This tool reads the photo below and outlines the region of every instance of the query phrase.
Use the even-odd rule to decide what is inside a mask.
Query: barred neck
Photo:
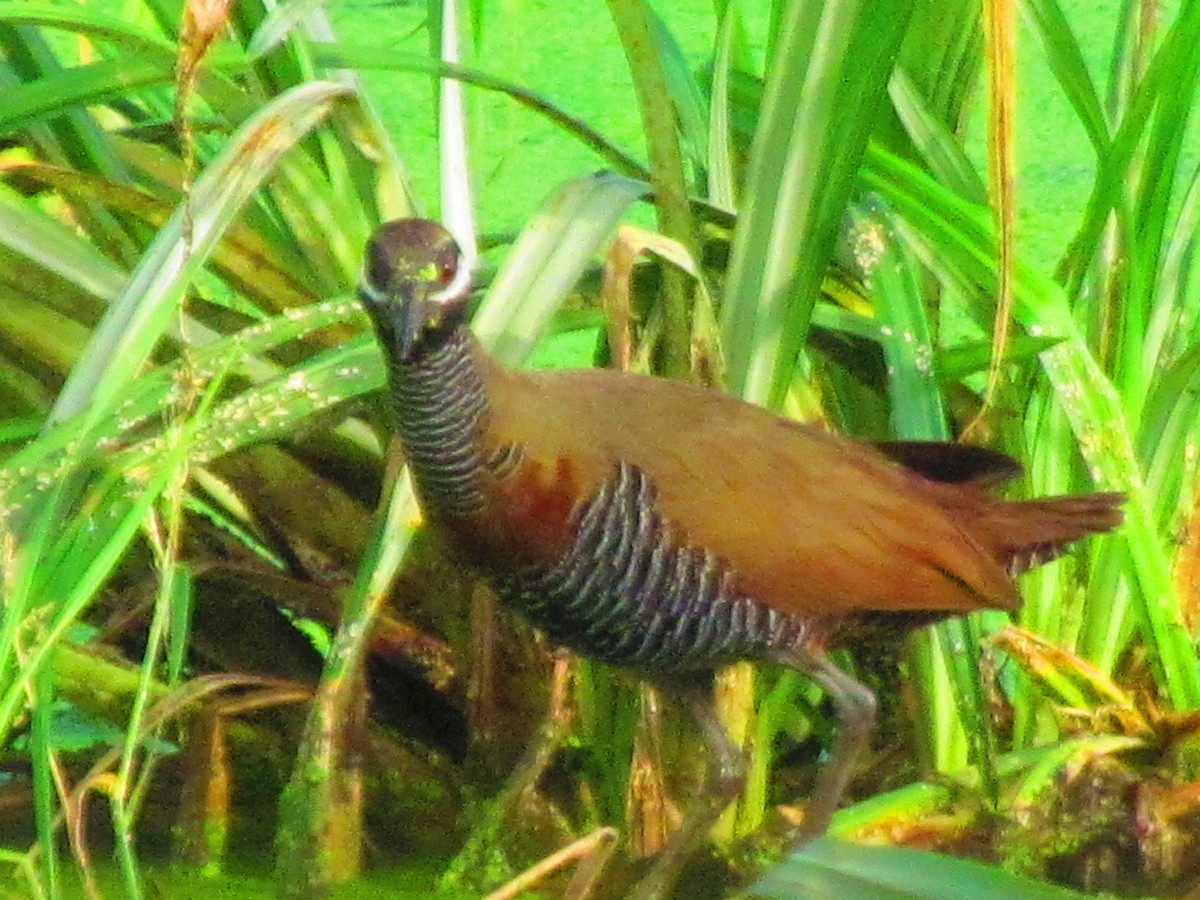
[[[473,354],[469,332],[459,327],[442,343],[409,362],[394,366],[391,371],[391,395],[399,433],[423,501],[443,514],[462,515],[478,509],[482,502],[476,477],[481,467],[480,425],[487,403],[481,374]]]

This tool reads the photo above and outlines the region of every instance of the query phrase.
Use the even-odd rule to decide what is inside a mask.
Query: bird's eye
[[[456,260],[439,260],[428,264],[421,269],[420,276],[424,281],[436,283],[443,286],[448,285],[454,280],[457,270]]]
[[[457,268],[455,261],[444,261],[438,264],[437,276],[440,283],[444,285],[448,285],[453,281],[456,274]]]

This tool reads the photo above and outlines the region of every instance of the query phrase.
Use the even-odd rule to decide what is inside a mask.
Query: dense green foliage
[[[472,324],[503,361],[627,358],[632,365],[702,380],[863,437],[952,438],[965,432],[1026,462],[1022,494],[1126,490],[1126,527],[1027,577],[1016,629],[997,613],[944,624],[914,637],[902,655],[872,647],[845,661],[884,696],[883,728],[836,834],[958,851],[1086,890],[1165,891],[1184,887],[1198,849],[1189,818],[1200,673],[1194,650],[1200,577],[1195,500],[1200,359],[1200,173],[1190,113],[1198,102],[1200,3],[1062,9],[1054,0],[1024,1],[1021,73],[1041,68],[1011,131],[966,122],[992,48],[1011,36],[1004,6],[919,1],[724,3],[658,15],[638,0],[589,5],[463,4],[461,64],[443,62],[442,6],[346,4],[335,29],[318,3],[0,2],[0,735],[16,809],[3,852],[35,894],[52,896],[77,875],[88,886],[96,822],[107,824],[126,896],[144,891],[139,850],[164,845],[197,866],[220,869],[232,844],[275,856],[285,892],[352,877],[368,837],[410,855],[458,856],[455,878],[494,883],[605,822],[649,845],[671,808],[661,789],[685,794],[696,768],[671,715],[657,743],[655,705],[591,666],[553,668],[546,653],[422,541],[410,484],[388,459],[379,357],[351,295],[365,238],[382,219],[433,209],[464,238],[480,231],[486,291]],[[723,710],[751,757],[751,781],[717,837],[735,861],[799,797],[827,731],[818,693],[795,676],[742,670],[723,676]],[[835,853],[825,841],[761,886],[832,876],[880,888],[912,858]],[[541,734],[548,777],[477,814],[535,732]],[[1059,138],[1065,150],[1023,157],[1025,175],[1057,165],[1014,199],[995,178],[1012,146]],[[979,878],[979,890],[1017,891],[1000,873],[922,856],[927,879]],[[1002,97],[1015,72],[998,67],[988,97]],[[632,328],[616,328],[622,293],[632,296]],[[558,717],[537,729],[550,681]],[[578,40],[551,41],[547,16]]]

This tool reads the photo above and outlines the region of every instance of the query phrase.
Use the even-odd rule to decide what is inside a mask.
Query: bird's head
[[[395,363],[408,362],[423,349],[461,323],[471,288],[470,268],[454,238],[439,224],[425,219],[399,219],[382,224],[367,243],[363,273],[358,288],[359,297],[371,318],[380,341]]]

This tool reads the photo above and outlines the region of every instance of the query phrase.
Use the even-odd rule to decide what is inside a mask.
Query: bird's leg
[[[681,825],[645,877],[635,884],[626,900],[656,900],[665,896],[691,852],[703,841],[722,812],[737,795],[744,784],[746,764],[744,755],[730,738],[719,718],[710,691],[690,687],[683,692],[702,733],[709,752],[708,770],[705,784],[700,797],[688,810]]]
[[[822,651],[807,647],[798,647],[773,655],[774,661],[802,672],[818,683],[827,693],[834,705],[836,720],[836,735],[829,756],[818,772],[815,786],[805,807],[803,821],[792,834],[792,847],[798,847],[825,833],[851,777],[856,762],[867,742],[874,721],[877,703],[874,694],[865,686],[835,666]]]

